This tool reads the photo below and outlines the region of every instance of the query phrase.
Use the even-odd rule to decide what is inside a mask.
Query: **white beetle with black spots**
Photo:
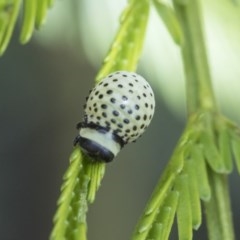
[[[95,161],[100,161],[109,162],[113,160],[124,145],[131,142],[135,142],[143,133],[149,125],[153,117],[155,106],[155,100],[153,91],[148,82],[141,76],[132,72],[122,71],[118,71],[110,74],[99,82],[90,92],[89,96],[86,99],[86,103],[84,106],[85,113],[83,121],[78,124],[79,134],[75,139],[74,144],[79,144],[83,151]]]

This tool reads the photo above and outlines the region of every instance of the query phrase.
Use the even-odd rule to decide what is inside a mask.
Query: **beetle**
[[[155,108],[155,100],[153,90],[147,81],[141,76],[132,72],[122,71],[118,71],[108,75],[104,78],[91,90],[84,106],[85,113],[82,122],[78,123],[77,126],[79,133],[74,142],[74,145],[79,144],[82,150],[95,161],[100,161],[109,162],[114,159],[124,145],[131,142],[135,142],[144,132],[151,122]]]

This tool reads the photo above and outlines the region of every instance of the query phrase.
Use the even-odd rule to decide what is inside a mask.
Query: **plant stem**
[[[212,240],[231,240],[235,239],[234,234],[233,226],[232,217],[229,198],[229,192],[227,179],[226,175],[216,173],[209,168],[209,181],[211,186],[212,196],[210,201],[204,203],[206,214],[207,223],[208,231],[208,238]]]
[[[187,105],[188,115],[190,116],[202,110],[210,112],[210,113],[217,112],[218,110],[212,86],[210,73],[202,28],[201,14],[199,6],[199,0],[174,0],[175,9],[183,29],[184,39],[184,44],[182,47],[182,53],[186,78]],[[228,186],[225,175],[217,173],[209,168],[208,174],[212,192],[210,201],[203,206],[205,206],[208,230],[210,240],[233,240],[234,236],[233,225],[231,217],[230,197],[229,196]]]
[[[211,110],[217,110],[217,106],[214,95],[211,82],[211,78],[207,59],[207,55],[201,23],[201,17],[200,10],[198,4],[199,0],[190,0],[186,1],[187,3],[183,4],[181,0],[175,0],[175,8],[181,24],[184,36],[184,43],[182,47],[182,52],[184,64],[186,79],[187,105],[188,114],[190,115],[200,109]]]

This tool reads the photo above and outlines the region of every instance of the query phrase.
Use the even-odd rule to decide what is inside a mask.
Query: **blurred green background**
[[[0,145],[0,240],[40,240],[47,239],[50,232],[63,175],[68,166],[68,158],[72,148],[73,140],[77,133],[75,126],[83,116],[83,105],[88,91],[93,85],[94,78],[111,41],[118,25],[119,14],[127,1],[119,1],[119,5],[112,1],[72,1],[57,1],[54,7],[49,13],[47,24],[43,29],[36,33],[34,38],[27,46],[20,46],[18,42],[19,28],[15,32],[12,41],[6,53],[0,60],[0,124],[1,133]],[[126,146],[116,159],[107,166],[106,173],[94,204],[90,207],[88,217],[88,234],[90,240],[119,240],[128,239],[160,175],[163,170],[184,127],[184,93],[183,76],[179,50],[174,44],[159,20],[154,20],[153,10],[144,51],[138,71],[147,77],[154,89],[157,103],[155,116],[148,130],[137,143]],[[240,52],[239,35],[233,23],[239,23],[239,18],[226,10],[228,6],[234,11],[230,5],[223,0],[225,8],[221,5],[215,16],[224,16],[223,21],[230,26],[225,29],[230,33],[226,35],[210,8],[216,8],[216,1],[210,1],[209,8],[203,7],[219,25],[206,24],[208,32],[216,32],[212,36],[219,37],[211,39],[208,35],[208,47],[213,50],[210,56],[218,99],[225,113],[240,124],[239,102]],[[238,190],[239,177],[235,171],[230,177],[233,211],[237,238],[240,238],[240,229],[236,227],[240,224],[240,194]],[[193,239],[206,239],[204,225],[196,235]],[[151,35],[151,29],[159,28],[160,35]],[[173,232],[172,239],[177,239],[177,235]]]

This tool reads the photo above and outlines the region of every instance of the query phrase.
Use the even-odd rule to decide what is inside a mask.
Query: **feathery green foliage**
[[[21,5],[23,5],[23,15],[21,31],[20,36],[20,42],[23,44],[27,43],[30,39],[33,33],[35,28],[39,28],[45,22],[48,8],[54,4],[54,0],[0,0],[0,57],[5,52],[12,36],[16,23],[18,17],[21,9]]]
[[[132,238],[133,240],[156,239],[169,239],[170,230],[173,222],[171,219],[168,225],[164,223],[165,219],[159,220],[159,216],[163,215],[168,204],[168,197],[172,195],[173,191],[179,194],[177,208],[169,208],[175,211],[170,214],[176,214],[179,235],[179,239],[193,239],[192,229],[196,230],[200,227],[202,220],[201,206],[200,199],[204,202],[206,213],[209,239],[234,239],[234,235],[229,198],[228,188],[226,182],[226,174],[231,173],[233,167],[232,160],[234,158],[238,166],[239,153],[238,149],[240,148],[239,141],[240,136],[238,127],[219,113],[212,89],[211,82],[202,29],[201,14],[197,1],[176,1],[174,3],[175,10],[184,35],[184,42],[182,45],[182,52],[186,76],[186,80],[188,111],[188,123],[165,170],[162,175],[152,196],[136,228]],[[165,229],[166,235],[161,235]],[[155,231],[156,226],[160,229]]]
[[[69,185],[69,191],[66,191],[64,186],[62,189],[62,193],[58,202],[58,209],[54,219],[54,227],[51,236],[51,240],[68,240],[87,239],[86,234],[87,225],[86,218],[87,206],[94,201],[96,193],[98,189],[105,170],[105,163],[93,162],[86,156],[80,154],[80,148],[76,147],[73,151],[78,151],[78,161],[83,163],[81,167],[77,167],[76,174],[70,177],[72,182],[79,182],[73,189],[68,183],[70,180],[65,177],[63,186]],[[134,0],[129,3],[122,16],[120,22],[120,26],[112,45],[96,78],[96,82],[100,81],[105,76],[111,72],[121,69],[131,71],[135,70],[138,62],[144,38],[149,11],[149,1],[147,0],[142,1]],[[74,198],[71,203],[62,199]],[[68,206],[69,211],[61,211]],[[69,169],[73,168],[71,159]],[[66,222],[68,227],[63,227]]]
[[[174,153],[161,177],[153,194],[137,226],[132,239],[136,240],[151,239],[158,239],[159,232],[155,229],[157,224],[160,232],[165,232],[164,237],[159,239],[168,239],[173,221],[168,221],[162,217],[166,210],[166,205],[171,209],[167,209],[172,212],[168,214],[176,214],[179,232],[179,239],[192,239],[192,229],[196,230],[201,226],[202,217],[200,199],[207,203],[211,198],[211,191],[209,179],[209,170],[208,161],[203,154],[203,149],[206,146],[205,137],[211,134],[216,125],[218,127],[214,132],[213,140],[207,142],[208,146],[209,155],[220,155],[224,150],[225,146],[216,146],[216,141],[221,133],[228,137],[221,140],[225,141],[229,140],[229,135],[239,132],[239,128],[228,120],[219,115],[214,114],[210,118],[208,112],[200,112],[191,117],[177,145]],[[214,172],[221,175],[229,172],[229,164],[232,160],[232,155],[226,155],[230,158],[224,160],[228,163],[218,165],[219,158],[214,159],[210,158],[213,162],[211,167]],[[178,208],[172,207],[168,199],[173,193],[178,194]],[[227,129],[229,134],[225,135],[225,131],[219,133],[219,129]],[[224,230],[223,223],[226,219],[218,225]],[[206,128],[211,124],[212,128]],[[240,139],[239,133],[237,138]],[[221,239],[229,239],[227,238],[218,238]]]
[[[202,28],[201,9],[199,5],[199,0],[192,1],[188,0],[173,0],[173,8],[160,0],[152,0],[153,5],[166,26],[175,43],[181,48],[185,71],[188,115],[186,126],[160,179],[133,233],[132,240],[165,240],[169,239],[175,216],[180,240],[189,240],[193,238],[193,229],[198,230],[202,222],[202,215],[201,202],[205,209],[209,240],[216,240],[234,239],[234,235],[230,204],[227,176],[233,169],[233,159],[240,174],[240,131],[239,127],[223,116],[218,109],[211,83],[211,79],[206,51],[204,36]],[[75,146],[71,155],[69,168],[65,174],[60,197],[58,201],[58,208],[54,218],[54,225],[50,240],[87,240],[87,213],[89,204],[93,203],[105,171],[105,164],[100,162],[94,162],[81,152],[80,146]],[[123,70],[134,71],[137,67],[142,48],[149,16],[150,0],[129,0],[128,5],[121,15],[120,26],[115,38],[99,72],[96,77],[95,82],[99,82],[106,75],[117,70]],[[4,53],[9,43],[19,14],[21,4],[23,4],[23,15],[20,42],[24,44],[29,41],[35,28],[36,30],[45,22],[48,8],[53,4],[54,0],[0,0],[0,56]]]
[[[109,73],[120,69],[124,69],[129,71],[133,71],[136,69],[137,65],[141,52],[145,35],[146,25],[148,21],[149,11],[149,0],[143,0],[138,2],[137,0],[130,1],[128,6],[123,12],[121,16],[120,21],[121,27],[117,33],[109,52],[104,60],[103,65],[97,75],[96,80],[98,82]]]
[[[234,157],[239,170],[240,148],[240,131],[238,127],[223,116],[218,110],[211,84],[211,78],[209,72],[201,20],[198,2],[174,1],[174,9],[160,1],[154,0],[153,3],[175,42],[181,46],[186,75],[188,114],[187,124],[169,162],[164,171],[133,233],[132,240],[165,240],[169,239],[173,223],[176,215],[180,240],[193,238],[193,229],[197,230],[201,226],[202,218],[201,200],[205,206],[210,239],[234,239],[228,190],[225,179],[227,174],[231,173],[233,166],[232,160]],[[149,12],[149,1],[145,0],[141,1],[132,0],[122,14],[120,22],[120,27],[104,62],[96,78],[96,82],[100,81],[103,77],[112,72],[123,69],[131,71],[135,70],[142,48]],[[77,187],[72,191],[79,208],[71,214],[75,214],[74,220],[81,213],[86,213],[88,204],[93,202],[105,169],[105,165],[91,162],[87,157],[83,155],[83,166],[77,176],[88,176],[88,184]],[[52,235],[52,240],[63,239],[77,239],[77,235],[86,240],[86,214],[82,221],[69,225],[69,231],[58,231],[58,224],[67,220],[70,216],[57,214],[55,218],[55,226],[53,232],[61,235]],[[80,229],[84,221],[84,234],[81,230],[76,234],[77,225]],[[82,191],[86,194],[81,200],[78,193]],[[59,209],[61,209],[64,202],[60,202]],[[217,217],[217,227],[214,221]],[[81,204],[86,207],[81,208]],[[213,206],[214,202],[218,203]]]

